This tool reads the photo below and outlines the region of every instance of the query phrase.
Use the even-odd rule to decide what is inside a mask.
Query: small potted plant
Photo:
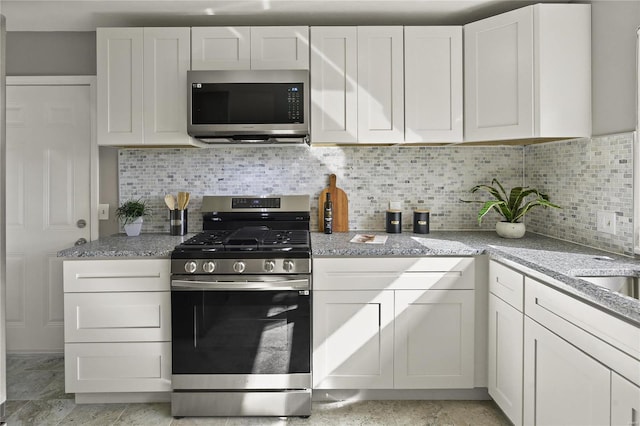
[[[122,221],[125,231],[128,236],[137,236],[140,234],[143,220],[143,217],[149,214],[149,209],[145,202],[140,199],[136,200],[131,200],[124,202],[121,206],[116,209],[116,215],[118,219]]]
[[[508,194],[497,179],[493,179],[490,185],[478,185],[471,188],[470,192],[474,193],[480,190],[487,192],[494,198],[486,201],[476,200],[461,200],[462,202],[471,203],[479,203],[483,205],[478,214],[477,218],[480,225],[483,218],[489,211],[493,210],[499,213],[504,219],[496,224],[496,231],[502,238],[521,238],[526,233],[525,224],[520,221],[529,210],[537,206],[559,208],[561,207],[550,202],[548,196],[535,189],[527,187],[513,187]]]

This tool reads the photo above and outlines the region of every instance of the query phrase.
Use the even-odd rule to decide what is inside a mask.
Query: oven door
[[[311,307],[310,280],[308,275],[262,276],[174,276],[172,278],[172,383],[174,389],[305,389],[311,386],[310,364],[311,344],[311,332],[310,311]]]

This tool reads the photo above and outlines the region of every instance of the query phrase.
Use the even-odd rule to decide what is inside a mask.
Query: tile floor
[[[388,426],[399,425],[511,425],[492,401],[373,401],[314,403],[312,416],[308,419],[294,418],[285,419],[275,418],[191,418],[173,419],[170,414],[170,403],[142,404],[91,404],[75,405],[73,395],[64,393],[64,361],[61,355],[8,355],[7,360],[7,389],[6,420],[8,425],[94,425],[98,426],[115,425],[265,425],[380,425]]]

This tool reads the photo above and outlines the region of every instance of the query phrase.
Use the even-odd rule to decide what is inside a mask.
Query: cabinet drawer
[[[64,294],[65,320],[65,342],[85,342],[170,341],[170,292],[129,292],[127,293],[68,293]]]
[[[475,277],[474,258],[437,258],[432,258],[326,258],[314,260],[314,290],[379,290],[414,289],[418,290],[435,289],[441,290],[458,289],[474,289]]]
[[[640,386],[640,328],[626,322],[570,296],[560,292],[542,283],[528,277],[525,281],[525,314],[558,335],[636,384]]]
[[[524,275],[495,261],[490,261],[489,270],[489,284],[490,292],[497,296],[515,308],[522,312],[523,308],[523,303]]]
[[[151,291],[168,291],[170,287],[170,259],[133,259],[131,260],[93,260],[65,261],[63,265],[64,292],[103,292],[116,291],[120,292]]]
[[[65,344],[65,392],[69,393],[138,392],[165,392],[171,390],[171,344],[167,342],[147,342],[143,343],[73,343]]]

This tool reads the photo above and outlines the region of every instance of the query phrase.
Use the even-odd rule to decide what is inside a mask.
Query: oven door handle
[[[290,290],[297,291],[310,289],[310,284],[308,279],[296,279],[292,280],[268,281],[206,281],[184,280],[171,280],[171,289],[184,290],[188,291],[190,290],[199,291],[203,290],[214,291],[262,291],[285,290]]]

